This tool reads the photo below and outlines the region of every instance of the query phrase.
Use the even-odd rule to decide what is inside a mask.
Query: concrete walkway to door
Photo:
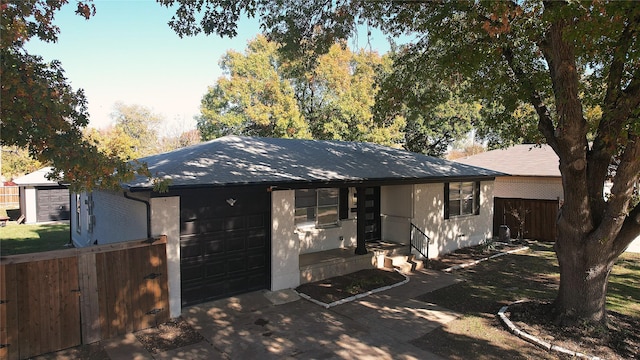
[[[159,359],[440,359],[435,355],[412,345],[411,341],[460,316],[453,312],[435,305],[415,300],[417,296],[456,283],[455,276],[429,270],[421,270],[409,275],[410,281],[406,284],[341,305],[327,309],[297,297],[293,291],[275,292],[261,291],[190,307],[183,310],[183,317],[206,339],[200,343],[159,354],[154,354],[152,358]]]

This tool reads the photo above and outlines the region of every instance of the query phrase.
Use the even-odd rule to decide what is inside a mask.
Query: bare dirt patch
[[[481,245],[459,249],[451,253],[443,255],[435,259],[430,259],[427,264],[428,268],[436,270],[442,270],[457,265],[461,265],[495,255],[499,253],[514,250],[523,247],[525,244],[515,241],[511,243],[491,242]]]
[[[154,327],[136,332],[134,334],[138,340],[144,346],[146,350],[153,354],[175,349],[200,342],[204,340],[202,336],[190,326],[188,322],[180,317]]]
[[[35,360],[50,360],[73,359],[103,360],[111,360],[109,356],[100,342],[95,342],[95,343],[77,346],[72,348],[66,349],[51,353],[40,355],[31,359]]]

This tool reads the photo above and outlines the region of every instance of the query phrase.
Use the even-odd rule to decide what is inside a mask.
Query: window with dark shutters
[[[445,198],[444,207],[444,218],[447,219],[454,217],[473,215],[478,215],[480,210],[480,181],[475,182],[453,182],[444,184],[444,194]]]

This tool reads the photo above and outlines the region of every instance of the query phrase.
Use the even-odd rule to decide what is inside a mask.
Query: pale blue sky
[[[247,42],[260,31],[256,20],[241,20],[238,37],[232,39],[201,35],[180,39],[167,24],[174,12],[151,0],[126,1],[122,0],[94,0],[98,13],[88,21],[74,14],[75,2],[65,5],[56,16],[55,22],[60,28],[59,42],[49,44],[33,40],[26,45],[29,53],[41,55],[46,61],[57,59],[61,61],[67,77],[75,89],[83,88],[89,102],[90,127],[103,128],[112,123],[110,116],[116,101],[145,106],[166,119],[161,133],[172,135],[196,127],[193,117],[199,114],[200,101],[208,86],[212,85],[223,74],[217,62],[228,49],[243,51]],[[388,51],[388,44],[383,35],[374,35],[372,46],[380,52]],[[366,38],[359,41],[366,46]]]

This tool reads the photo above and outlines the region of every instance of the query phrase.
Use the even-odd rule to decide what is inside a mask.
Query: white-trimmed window
[[[337,226],[339,223],[339,205],[340,191],[336,188],[322,188],[320,189],[299,189],[295,191],[295,224],[299,227],[322,227]]]
[[[480,182],[454,182],[450,183],[445,183],[445,220],[454,217],[472,215],[478,215],[480,207],[479,199],[480,197]]]

